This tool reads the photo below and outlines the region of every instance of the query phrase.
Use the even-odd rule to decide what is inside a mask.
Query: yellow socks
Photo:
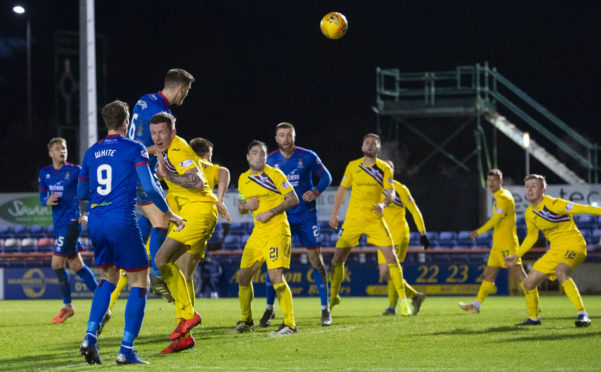
[[[194,316],[194,311],[188,291],[185,278],[182,272],[175,263],[167,263],[167,264],[159,268],[161,275],[173,297],[174,297],[176,309],[176,318],[192,319]]]
[[[527,291],[524,287],[523,283],[520,283],[520,286],[525,296],[525,300],[528,313],[530,319],[539,319],[539,296],[537,288]]]
[[[281,310],[284,316],[284,323],[294,329],[296,328],[293,311],[292,294],[290,289],[286,281],[284,281],[272,285],[276,293]]]
[[[195,304],[195,291],[193,278],[192,280],[186,281],[186,285],[188,292],[188,293],[192,307],[194,308]]]
[[[240,308],[242,317],[241,321],[242,320],[247,322],[252,320],[251,303],[253,299],[254,295],[254,291],[252,283],[250,285],[246,286],[239,285],[239,296]]]
[[[111,310],[123,289],[124,289],[128,282],[128,278],[124,275],[125,271],[121,270],[120,272],[120,276],[119,280],[115,289],[111,295],[111,297],[109,305],[109,310]]]
[[[573,304],[576,309],[579,313],[581,312],[585,312],[583,302],[578,289],[572,278],[570,278],[561,284],[567,296]]]
[[[332,264],[331,277],[331,289],[330,298],[331,306],[337,305],[338,301],[333,300],[338,297],[341,284],[344,277],[344,263],[336,265]]]
[[[399,262],[392,264],[388,264],[390,276],[394,286],[398,294],[398,298],[402,300],[406,298],[402,269]]]
[[[479,291],[476,299],[480,304],[483,303],[486,298],[489,294],[493,294],[496,293],[497,289],[494,283],[489,281],[483,280],[479,289]]]
[[[396,308],[398,300],[398,294],[394,285],[394,283],[390,280],[388,280],[387,289],[389,301],[389,306],[392,308]]]

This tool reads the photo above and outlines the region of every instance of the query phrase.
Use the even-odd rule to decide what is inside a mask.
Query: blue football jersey
[[[279,168],[286,176],[288,180],[293,187],[299,199],[299,204],[285,213],[290,214],[299,214],[309,211],[316,213],[317,209],[316,201],[306,202],[301,197],[306,191],[314,189],[313,182],[313,175],[319,176],[319,183],[315,188],[321,193],[329,186],[332,180],[331,176],[329,172],[315,152],[308,149],[296,146],[294,152],[290,158],[284,157],[279,150],[270,153],[267,159],[267,164],[273,167]]]
[[[108,136],[92,146],[86,151],[80,174],[80,179],[89,183],[90,191],[89,211],[90,215],[97,215],[120,219],[135,218],[136,186],[138,178],[135,167],[148,164],[148,152],[142,144],[118,135]]]
[[[58,205],[52,207],[53,223],[56,226],[68,225],[72,221],[76,219],[80,216],[79,205],[79,201],[77,197],[77,183],[81,168],[79,165],[66,163],[57,171],[52,164],[40,169],[38,179],[39,187],[40,201],[42,205],[46,206],[46,202],[51,193],[59,194]]]
[[[141,143],[147,147],[153,145],[154,143],[151,137],[150,128],[150,120],[156,113],[164,112],[171,113],[168,100],[163,96],[161,92],[157,92],[157,93],[145,95],[139,99],[133,109],[132,117],[128,129],[128,138],[132,139]],[[151,156],[149,160],[149,166],[153,174],[156,172],[157,160],[155,156]]]

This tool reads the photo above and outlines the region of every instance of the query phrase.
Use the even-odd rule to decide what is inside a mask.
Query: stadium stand
[[[470,233],[472,232],[467,230],[463,230],[458,232],[457,239],[457,248],[462,248],[466,249],[473,248],[475,244],[474,240],[470,238]]]
[[[480,235],[476,238],[476,245],[480,248],[491,248],[492,246],[492,232],[489,230]]]
[[[13,235],[13,231],[11,226],[1,225],[0,226],[0,239],[2,239],[11,238]]]
[[[456,246],[457,244],[457,233],[454,231],[443,231],[439,233],[438,243],[438,247],[447,248],[452,248]]]
[[[34,238],[29,237],[21,239],[20,244],[20,249],[21,253],[32,253],[37,251],[37,240]]]
[[[14,238],[10,237],[12,238],[5,239],[4,242],[4,253],[19,253],[20,251],[20,243],[19,239]]]

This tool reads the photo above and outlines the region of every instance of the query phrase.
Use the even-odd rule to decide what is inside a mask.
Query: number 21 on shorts
[[[278,247],[271,247],[269,251],[270,253],[269,255],[270,259],[277,259],[278,257]]]

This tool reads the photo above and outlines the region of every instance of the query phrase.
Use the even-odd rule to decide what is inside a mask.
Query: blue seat
[[[15,225],[13,228],[13,236],[16,238],[24,238],[29,237],[28,227],[24,225]]]
[[[601,229],[595,229],[594,231],[593,229],[591,243],[594,246],[601,246]]]
[[[474,246],[475,242],[474,240],[470,238],[470,233],[472,232],[467,230],[463,230],[459,232],[457,236],[457,247],[464,248],[471,248]]]
[[[338,233],[331,233],[329,239],[330,245],[331,247],[335,247],[338,240]]]
[[[13,231],[12,226],[2,225],[0,225],[0,239],[4,239],[9,238],[13,236]]]
[[[578,215],[574,216],[574,220],[576,224],[579,229],[587,229],[591,230],[596,228],[598,227],[597,220],[596,216],[594,216],[586,214],[581,214],[583,215]]]
[[[240,235],[230,234],[225,237],[224,242],[224,249],[229,250],[237,250],[241,249],[241,243],[240,245],[241,240],[241,236]]]
[[[441,247],[447,248],[451,248],[457,245],[457,233],[454,231],[443,231],[439,233],[438,242],[438,246]]]
[[[438,245],[438,232],[433,232],[429,231],[431,232],[427,232],[427,236],[430,242],[430,246],[433,247],[437,247]]]
[[[410,232],[410,237],[409,246],[420,246],[420,233],[418,232]]]
[[[29,227],[29,235],[33,238],[41,238],[46,236],[47,235],[46,232],[42,226],[38,225],[33,225]]]
[[[527,234],[527,229],[525,226],[519,225],[516,228],[518,239],[519,237],[520,241],[524,239]]]
[[[587,230],[583,229],[582,228],[581,233],[585,240],[587,245],[591,245],[592,243],[592,234],[591,230],[585,229]]]
[[[51,225],[47,226],[45,229],[49,237],[54,237],[54,227],[51,223]]]
[[[521,215],[520,216],[516,216],[516,225],[524,225],[525,227],[525,217]]]
[[[476,238],[476,245],[480,248],[491,248],[492,246],[492,232],[489,230],[480,235]]]

